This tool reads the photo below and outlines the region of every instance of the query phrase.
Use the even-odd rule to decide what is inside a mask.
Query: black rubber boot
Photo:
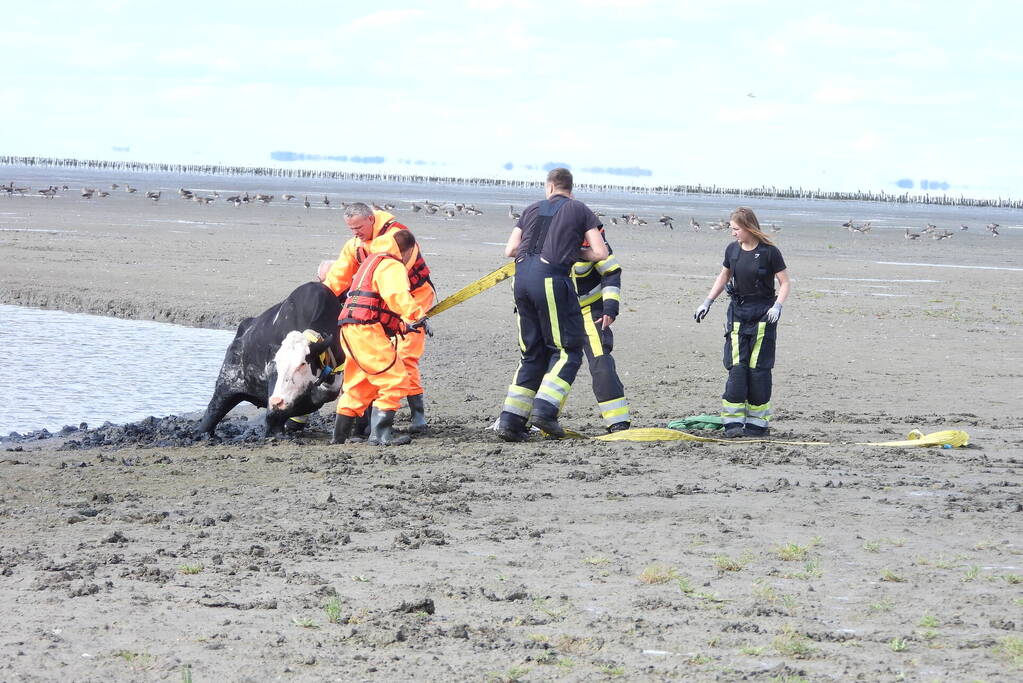
[[[374,445],[382,445],[386,446],[399,445],[406,445],[411,443],[411,438],[407,435],[394,435],[392,429],[396,411],[382,411],[375,408],[371,420],[371,433],[367,443]]]
[[[336,414],[332,438],[330,444],[341,444],[345,443],[352,429],[355,418],[351,416]]]
[[[363,415],[356,417],[353,424],[351,435],[348,442],[357,443],[361,443],[366,442],[370,434],[370,422],[373,409],[371,406],[364,411]]]
[[[728,439],[744,437],[745,427],[744,423],[738,422],[734,422],[732,423],[726,423],[724,430],[724,438]]]
[[[631,427],[631,422],[626,421],[624,422],[618,422],[611,425],[607,428],[607,433],[613,433],[626,430]]]
[[[565,432],[559,423],[557,417],[557,409],[551,404],[545,401],[537,401],[534,405],[534,410],[531,416],[531,422],[550,438],[560,439],[565,437]]]
[[[529,436],[529,432],[526,428],[526,422],[525,418],[515,414],[503,411],[500,415],[496,432],[501,439],[507,442],[520,442],[528,440]]]
[[[300,417],[292,417],[287,420],[284,425],[284,434],[293,434],[298,433],[306,429],[308,417],[306,416],[302,416]]]
[[[419,434],[426,433],[429,428],[425,416],[424,394],[406,396],[411,416],[411,424],[408,430],[411,433]]]

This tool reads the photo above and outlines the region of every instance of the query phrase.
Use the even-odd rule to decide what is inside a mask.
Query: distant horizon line
[[[401,182],[413,184],[441,183],[514,187],[543,187],[543,181],[486,177],[446,176],[392,172],[364,172],[260,166],[108,160],[10,155],[0,155],[0,165],[87,168],[141,172],[173,172],[206,175],[240,175],[361,181]],[[577,189],[597,191],[615,191],[634,194],[702,195],[748,197],[768,199],[813,199],[839,201],[867,201],[871,202],[1023,209],[1023,201],[1009,198],[980,198],[923,195],[909,193],[830,191],[790,186],[786,188],[765,185],[754,188],[723,187],[716,185],[687,184],[635,185],[590,182],[576,184]]]

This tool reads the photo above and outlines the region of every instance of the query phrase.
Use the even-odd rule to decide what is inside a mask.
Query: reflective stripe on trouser
[[[777,324],[770,324],[762,319],[773,302],[769,300],[758,300],[739,304],[733,301],[728,308],[726,323],[723,362],[728,371],[728,377],[722,399],[722,423],[744,422],[753,426],[766,427],[771,415],[772,370],[775,358]]]
[[[526,418],[528,418],[532,410],[532,405],[536,392],[527,388],[514,385],[510,385],[503,406],[503,411]]]
[[[338,398],[336,412],[343,415],[360,416],[373,403],[382,411],[398,410],[402,395],[402,386],[406,378],[405,366],[396,356],[396,351],[379,324],[367,325],[343,325],[342,347],[348,357],[344,367],[342,395]]]
[[[631,421],[628,402],[625,396],[624,387],[617,373],[615,360],[611,355],[613,348],[613,334],[610,328],[601,330],[598,323],[603,316],[603,306],[586,306],[581,309],[587,340],[584,349],[592,382],[592,389],[602,416],[607,426]]]
[[[745,422],[746,416],[746,406],[745,402],[739,403],[731,402],[723,398],[721,413],[722,422],[725,427],[737,423],[741,424]]]
[[[767,429],[772,416],[770,401],[762,404],[746,404],[746,424]]]
[[[518,318],[520,361],[512,386],[527,391],[535,392],[531,407],[547,416],[556,416],[567,397],[582,362],[582,347],[586,337],[580,307],[566,268],[543,263],[536,255],[525,258],[517,263],[514,290]]]

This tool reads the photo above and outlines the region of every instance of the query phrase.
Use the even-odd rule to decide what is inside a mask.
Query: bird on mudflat
[[[905,239],[910,240],[915,240],[921,238],[921,233],[917,233],[911,232],[910,228],[905,228]]]
[[[306,209],[310,209],[310,203],[308,199],[308,196],[306,196],[305,195],[303,204]]]
[[[700,232],[701,226],[699,222],[694,219],[696,218],[690,217],[689,221],[689,225],[691,229],[695,232]]]
[[[960,230],[963,231],[965,231],[969,230],[969,226],[965,224],[961,224],[960,226]]]
[[[508,210],[508,214],[510,219],[517,220],[521,218],[521,212],[515,211],[512,205],[509,205]]]

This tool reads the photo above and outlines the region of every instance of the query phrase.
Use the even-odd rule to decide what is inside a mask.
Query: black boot
[[[378,409],[374,409],[371,421],[371,433],[367,443],[374,445],[382,445],[386,446],[399,445],[406,445],[411,443],[411,438],[407,435],[394,435],[392,431],[393,424],[396,411],[392,410],[388,411],[382,411]]]
[[[349,441],[353,443],[361,443],[367,441],[370,434],[370,425],[371,415],[373,410],[372,405],[364,411],[363,415],[356,417],[353,424],[351,435]]]
[[[425,416],[424,394],[412,395],[406,397],[411,416],[411,424],[408,430],[411,433],[421,434],[428,432],[428,425]]]
[[[526,428],[526,419],[520,416],[506,411],[501,412],[496,431],[499,438],[507,442],[520,442],[528,440],[529,434]]]
[[[331,444],[342,444],[346,442],[351,431],[355,418],[351,416],[336,414],[335,422]]]
[[[534,408],[531,418],[532,424],[537,427],[550,438],[560,439],[565,437],[565,432],[558,421],[558,409],[547,401],[539,400],[534,403]]]

